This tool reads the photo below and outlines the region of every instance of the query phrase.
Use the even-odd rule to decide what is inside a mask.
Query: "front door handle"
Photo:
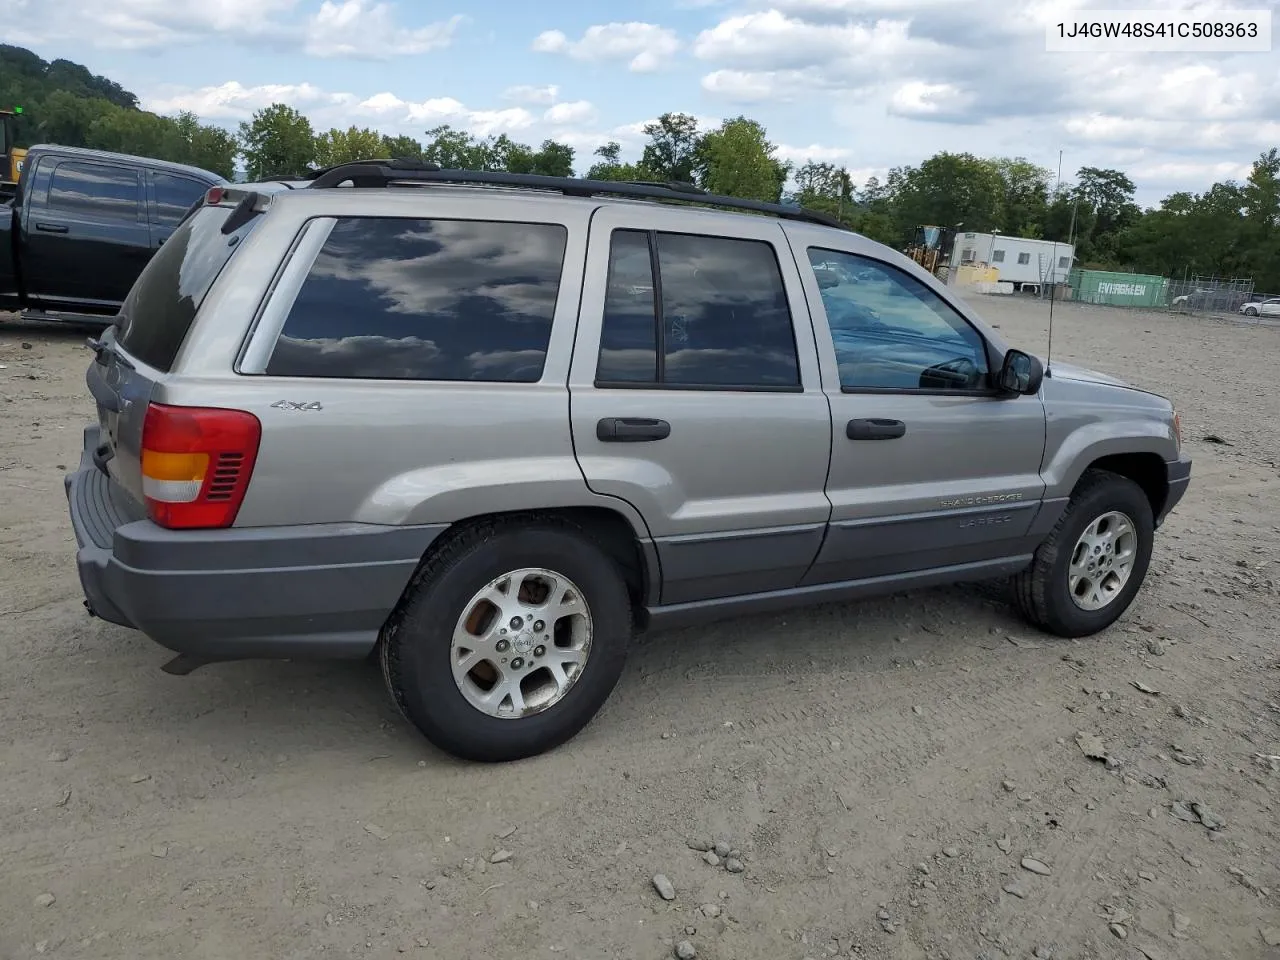
[[[901,438],[906,434],[906,424],[899,420],[874,418],[849,420],[846,430],[847,438],[853,440],[883,440]]]
[[[670,425],[666,420],[643,418],[604,418],[598,421],[596,431],[597,439],[602,442],[646,442],[664,439],[669,436],[671,431]]]
[[[60,234],[64,234],[68,233],[69,229],[66,225],[41,222],[35,224],[37,231]]]

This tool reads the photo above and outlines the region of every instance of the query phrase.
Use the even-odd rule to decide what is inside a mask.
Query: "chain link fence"
[[[1254,290],[1254,281],[1250,278],[1226,278],[1197,276],[1180,280],[1171,280],[1169,284],[1168,306],[1175,312],[1197,314],[1238,314],[1245,305],[1260,299]]]

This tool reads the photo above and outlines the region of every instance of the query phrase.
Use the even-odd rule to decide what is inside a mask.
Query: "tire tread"
[[[552,529],[578,539],[608,558],[608,547],[589,529],[560,515],[532,512],[493,518],[483,518],[460,525],[444,534],[444,542],[429,552],[411,578],[397,607],[388,620],[379,643],[379,659],[386,688],[400,715],[420,730],[422,726],[412,714],[404,694],[406,679],[401,658],[402,646],[400,632],[406,620],[411,617],[416,606],[430,595],[433,585],[455,566],[502,534],[533,529]],[[625,623],[634,624],[631,597],[625,588],[620,591],[620,602],[625,603]]]
[[[1011,578],[1015,603],[1020,614],[1033,625],[1047,632],[1060,634],[1062,631],[1054,616],[1048,594],[1053,585],[1053,570],[1064,547],[1063,531],[1075,518],[1077,504],[1086,500],[1096,491],[1118,483],[1133,484],[1128,478],[1114,472],[1097,468],[1089,468],[1084,472],[1074,488],[1068,505],[1050,532],[1036,549],[1032,564]],[[1069,549],[1074,545],[1066,544],[1064,548]]]

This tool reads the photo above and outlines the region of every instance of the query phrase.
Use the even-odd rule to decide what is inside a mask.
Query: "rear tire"
[[[622,672],[632,631],[631,601],[624,580],[608,553],[581,527],[557,518],[541,518],[517,525],[495,521],[478,523],[457,533],[422,566],[380,644],[384,679],[400,711],[437,747],[461,759],[502,763],[537,755],[565,743],[584,728],[607,700]]]
[[[1144,582],[1154,545],[1154,522],[1150,503],[1142,489],[1130,479],[1108,471],[1091,469],[1082,476],[1062,517],[1036,551],[1031,566],[1013,578],[1015,602],[1024,618],[1044,631],[1066,638],[1076,638],[1095,634],[1112,625],[1127,610]]]

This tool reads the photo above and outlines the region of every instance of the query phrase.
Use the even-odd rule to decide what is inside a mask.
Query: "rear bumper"
[[[77,566],[87,607],[102,619],[139,630],[169,650],[207,660],[257,658],[359,658],[368,654],[428,546],[448,525],[393,527],[355,523],[174,532],[157,526],[93,464],[92,451],[99,442],[98,426],[86,427],[80,466],[64,478],[72,527],[77,541]]]
[[[1160,513],[1155,519],[1155,525],[1158,529],[1186,493],[1190,479],[1192,462],[1189,456],[1182,454],[1177,461],[1166,461],[1167,488],[1164,504]]]

